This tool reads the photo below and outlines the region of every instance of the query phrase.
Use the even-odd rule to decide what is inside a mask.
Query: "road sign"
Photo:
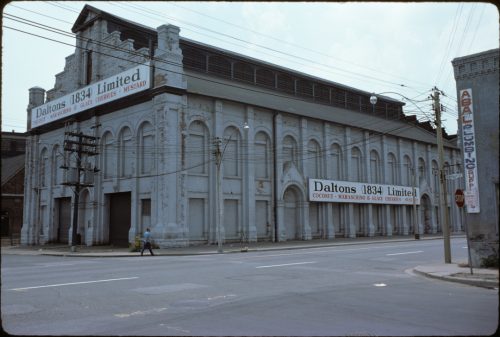
[[[454,180],[462,177],[463,176],[462,173],[456,173],[452,174],[446,175],[446,179],[449,180]]]
[[[455,192],[455,201],[458,207],[460,207],[460,208],[464,206],[465,199],[463,190],[459,189],[458,188]]]

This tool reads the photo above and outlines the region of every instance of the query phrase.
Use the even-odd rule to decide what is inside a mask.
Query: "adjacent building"
[[[476,267],[487,265],[498,265],[499,257],[499,233],[498,229],[499,219],[499,99],[499,48],[458,58],[452,60],[457,87],[457,94],[459,110],[459,134],[460,146],[463,152],[463,169],[465,180],[466,212],[466,219],[470,241],[472,265]]]
[[[402,102],[379,94],[376,104],[370,104],[370,93],[181,37],[177,26],[163,25],[154,30],[86,5],[73,26],[77,47],[67,58],[64,70],[56,76],[55,87],[47,91],[38,87],[30,89],[24,223],[22,231],[22,243],[71,242],[73,218],[77,217],[77,234],[82,243],[89,245],[106,244],[127,245],[147,227],[151,227],[155,242],[162,247],[237,241],[269,241],[327,239],[342,237],[409,235],[440,232],[438,164],[436,136],[431,125],[404,115]],[[454,137],[445,137],[446,164],[456,168],[462,159]],[[447,202],[453,232],[462,232],[461,213],[453,202]],[[77,182],[81,188],[77,199],[72,188]],[[456,182],[450,179],[448,191],[454,191]]]
[[[26,133],[13,132],[2,132],[1,135],[1,226],[1,236],[4,238],[9,238],[11,243],[18,243],[19,241],[23,219],[24,178],[25,159]]]

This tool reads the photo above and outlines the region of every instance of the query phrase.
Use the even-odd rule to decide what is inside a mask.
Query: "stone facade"
[[[498,264],[499,254],[498,250],[499,242],[498,226],[499,222],[499,99],[499,48],[458,58],[452,60],[457,87],[457,97],[460,98],[460,91],[464,89],[471,89],[474,115],[475,142],[479,188],[480,213],[466,213],[466,218],[470,240],[472,265],[477,267],[494,263]],[[459,116],[459,130],[462,130],[462,116]],[[463,139],[459,133],[459,139]]]
[[[179,27],[164,24],[155,30],[126,21],[86,5],[74,27],[78,43],[85,47],[67,58],[65,70],[56,76],[56,85],[46,94],[48,102],[88,84],[108,78],[139,63],[148,62],[152,65],[152,87],[143,93],[83,112],[75,116],[32,129],[28,141],[25,209],[22,239],[24,244],[55,242],[68,242],[71,224],[68,209],[73,199],[72,188],[61,184],[65,180],[64,163],[71,165],[72,158],[61,149],[67,127],[99,138],[99,155],[84,159],[87,164],[98,169],[93,186],[82,190],[78,207],[78,232],[84,244],[124,244],[118,238],[125,232],[125,243],[130,243],[147,227],[151,227],[155,243],[162,247],[217,243],[219,226],[224,242],[302,240],[383,235],[407,235],[442,232],[438,217],[437,147],[434,134],[429,126],[404,117],[402,103],[383,96],[374,108],[368,103],[370,94],[179,37]],[[417,208],[417,230],[413,229],[412,206],[308,202],[307,178],[315,178],[412,186],[412,170],[416,165],[421,204]],[[460,152],[450,136],[445,142],[445,159],[451,168],[461,161]],[[448,194],[452,230],[459,233],[462,229],[460,212]],[[32,88],[29,109],[45,103],[43,88]],[[219,149],[223,155],[220,169],[222,191],[217,192],[216,139],[220,139]],[[451,180],[448,191],[453,191],[456,183]],[[222,200],[220,214],[217,207],[218,200]]]

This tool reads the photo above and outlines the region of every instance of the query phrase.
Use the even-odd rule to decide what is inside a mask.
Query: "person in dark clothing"
[[[154,256],[154,254],[152,250],[151,241],[151,235],[150,230],[151,229],[147,228],[144,234],[143,241],[143,247],[141,251],[141,256],[143,256],[143,253],[145,249],[149,249],[151,255]]]

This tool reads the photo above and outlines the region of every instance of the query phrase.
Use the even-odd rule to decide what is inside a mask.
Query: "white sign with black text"
[[[338,181],[315,179],[309,179],[309,201],[322,202],[364,203],[373,204],[411,205],[415,202],[416,206],[420,204],[419,193],[419,189],[414,187],[391,185],[342,181]]]
[[[465,89],[460,91],[460,116],[462,127],[462,138],[464,161],[465,185],[465,191],[466,197],[465,201],[468,213],[480,213],[479,192],[479,187],[477,171],[477,164],[475,138],[473,108],[472,89]]]
[[[148,89],[150,86],[150,69],[149,64],[143,64],[130,69],[101,81],[92,84],[82,88],[72,93],[53,100],[40,106],[36,107],[31,110],[31,128],[35,128],[60,119],[83,111]]]

